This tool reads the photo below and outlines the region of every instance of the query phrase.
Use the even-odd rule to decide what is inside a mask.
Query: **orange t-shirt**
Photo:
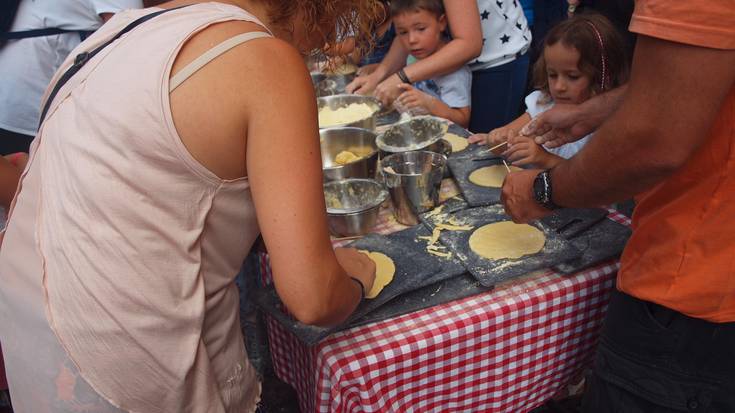
[[[722,85],[731,89],[717,116],[706,142],[679,171],[655,187],[637,197],[638,204],[633,217],[634,232],[623,254],[617,286],[620,290],[644,300],[652,301],[691,316],[715,322],[735,322],[735,86]],[[732,0],[713,0],[705,2],[661,0],[637,1],[629,30],[640,34],[681,43],[716,49],[735,49],[735,8]]]

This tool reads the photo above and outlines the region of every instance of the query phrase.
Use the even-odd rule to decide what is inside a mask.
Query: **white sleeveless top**
[[[169,101],[169,80],[172,63],[185,40],[212,23],[230,20],[259,21],[238,7],[205,2],[165,13],[143,24],[100,52],[59,91],[36,140],[11,213],[0,254],[0,334],[14,406],[17,412],[117,411],[146,412],[253,412],[260,396],[260,385],[246,356],[238,317],[239,295],[233,280],[259,231],[247,179],[222,180],[195,160],[186,149],[174,128]],[[56,77],[68,67],[76,53],[95,48],[149,10],[122,12],[75,50]]]

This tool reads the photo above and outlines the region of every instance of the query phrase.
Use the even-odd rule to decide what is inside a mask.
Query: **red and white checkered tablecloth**
[[[267,318],[269,341],[275,370],[278,377],[297,389],[301,412],[528,412],[551,398],[590,362],[618,268],[618,262],[608,262],[570,276],[563,276],[551,271],[539,272],[499,285],[492,291],[421,310],[405,315],[339,332],[310,347],[302,343],[273,319]],[[270,272],[266,255],[261,257],[261,271],[265,282],[269,282]],[[625,216],[612,212],[610,218],[621,223],[630,224]],[[387,232],[395,226],[383,223]]]

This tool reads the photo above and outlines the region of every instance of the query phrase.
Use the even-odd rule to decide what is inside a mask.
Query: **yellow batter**
[[[503,184],[503,182],[508,172],[504,165],[492,165],[494,166],[482,167],[472,172],[469,177],[470,182],[480,186],[500,188]],[[511,165],[511,171],[517,171],[522,169]]]
[[[318,114],[319,120],[319,126],[323,128],[326,127],[347,124],[368,118],[373,115],[376,109],[366,103],[353,103],[347,106],[338,108],[334,110],[326,106],[320,109]]]
[[[384,287],[392,281],[395,273],[395,266],[393,260],[389,257],[379,252],[371,252],[364,250],[359,251],[367,255],[376,264],[376,275],[374,283],[370,291],[365,296],[368,300],[377,297]]]
[[[361,157],[350,151],[343,151],[339,153],[338,153],[335,158],[335,163],[339,165],[344,165],[350,163],[359,159],[361,159]]]
[[[504,259],[516,259],[523,256],[537,253],[543,249],[545,242],[545,236],[542,231],[530,225],[524,224],[516,224],[510,221],[503,221],[486,225],[479,228],[470,236],[469,245],[471,250],[482,257],[493,260]]]
[[[467,148],[469,144],[467,139],[451,133],[446,133],[443,138],[451,144],[452,152],[453,153],[459,152]]]

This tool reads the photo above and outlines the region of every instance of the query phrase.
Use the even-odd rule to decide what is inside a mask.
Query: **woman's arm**
[[[421,81],[456,71],[466,63],[480,55],[482,48],[482,33],[478,8],[475,0],[452,0],[443,2],[452,36],[452,40],[435,53],[406,67],[405,72],[412,82]],[[374,95],[385,104],[391,103],[402,91],[397,86],[402,83],[395,73],[404,65],[408,54],[396,37],[388,54],[379,67],[366,79],[354,81],[348,91],[366,94],[375,89]]]
[[[326,210],[322,184],[322,173],[315,96],[308,74],[297,51],[284,42],[274,39],[264,39],[249,45],[251,51],[244,56],[250,63],[242,62],[249,70],[247,96],[244,100],[247,138],[246,151],[247,173],[262,235],[269,252],[275,287],[284,304],[301,321],[309,324],[330,325],[344,321],[357,305],[361,294],[357,284],[349,278],[348,274],[361,280],[368,290],[372,285],[375,267],[369,258],[353,249],[340,250],[338,259],[332,247],[327,228]]]

